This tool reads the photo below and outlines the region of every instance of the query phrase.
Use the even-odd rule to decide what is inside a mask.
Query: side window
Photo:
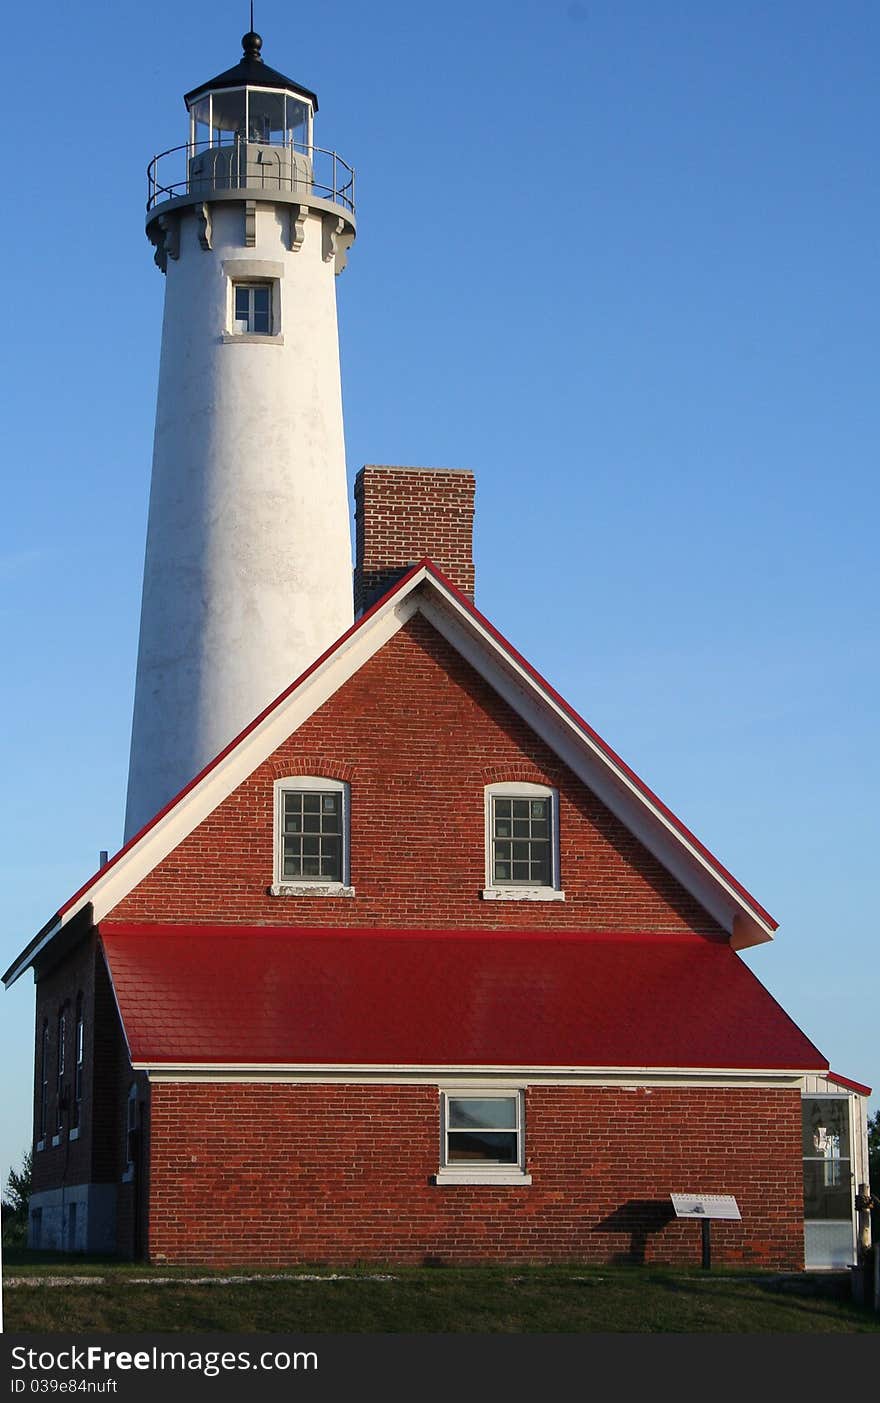
[[[524,1092],[519,1089],[474,1088],[441,1091],[441,1163],[435,1180],[439,1183],[480,1183],[519,1184],[532,1182],[525,1169],[524,1118]]]
[[[132,1082],[128,1094],[126,1110],[125,1135],[125,1147],[126,1167],[122,1177],[124,1182],[128,1182],[134,1179],[138,1160],[139,1147],[138,1143],[140,1127],[140,1111],[137,1082]]]
[[[56,1138],[62,1133],[64,1119],[64,1113],[67,1108],[67,1098],[65,1085],[66,1067],[67,1014],[66,1009],[62,1009],[58,1018],[57,1066],[56,1087]]]
[[[44,1019],[41,1036],[40,1064],[41,1070],[39,1124],[37,1150],[44,1148],[48,1129],[49,1099],[49,1025],[48,1020]]]
[[[520,781],[513,781],[488,785],[485,791],[486,854],[486,883],[483,898],[505,900],[565,900],[560,879],[558,801],[558,792],[551,787]]]
[[[349,787],[346,782],[315,776],[299,776],[276,781],[274,800],[275,821],[273,895],[354,895],[350,886],[349,841]]]
[[[74,1066],[73,1097],[71,1109],[71,1124],[73,1128],[71,1134],[75,1131],[78,1133],[80,1123],[83,1094],[84,1050],[84,1030],[83,997],[81,993],[77,996],[74,1041]]]

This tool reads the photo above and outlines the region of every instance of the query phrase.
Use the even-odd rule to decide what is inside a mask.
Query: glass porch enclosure
[[[311,102],[292,93],[271,89],[244,87],[208,93],[193,103],[190,112],[190,143],[194,152],[207,148],[234,145],[237,141],[250,144],[288,146],[308,155],[313,144],[313,112]]]
[[[804,1206],[805,1265],[808,1269],[848,1267],[856,1262],[856,1242],[850,1106],[849,1096],[844,1095],[805,1096],[802,1101],[802,1135]]]

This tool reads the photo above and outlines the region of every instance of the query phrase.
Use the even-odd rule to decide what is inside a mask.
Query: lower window
[[[524,1134],[524,1096],[521,1090],[468,1089],[441,1091],[441,1164],[435,1180],[440,1183],[524,1184],[532,1181],[525,1171]]]

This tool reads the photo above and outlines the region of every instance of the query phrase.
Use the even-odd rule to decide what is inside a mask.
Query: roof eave
[[[188,111],[194,101],[210,92],[241,87],[262,88],[289,91],[309,101],[316,113],[318,109],[318,99],[315,93],[261,62],[257,64],[244,65],[240,63],[184,94],[183,99]]]

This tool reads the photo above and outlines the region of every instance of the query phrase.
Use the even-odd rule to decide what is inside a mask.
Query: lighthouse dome
[[[253,87],[273,89],[282,89],[293,92],[309,101],[314,112],[318,110],[318,96],[303,85],[287,77],[266,64],[261,56],[262,40],[260,34],[250,31],[242,37],[243,56],[238,64],[195,88],[183,96],[188,110],[196,100],[210,92],[228,88]]]

